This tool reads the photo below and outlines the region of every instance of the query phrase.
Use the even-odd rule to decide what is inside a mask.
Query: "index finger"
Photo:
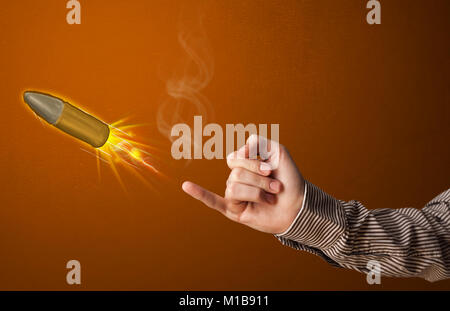
[[[182,189],[189,195],[205,204],[205,205],[222,213],[225,213],[226,209],[226,203],[224,198],[212,192],[207,190],[200,186],[191,182],[187,181],[182,184]]]

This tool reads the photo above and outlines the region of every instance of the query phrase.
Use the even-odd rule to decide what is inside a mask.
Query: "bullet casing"
[[[77,108],[69,103],[65,103],[60,117],[54,125],[54,126],[71,135],[91,145],[96,148],[103,146],[108,139],[110,131],[109,126],[92,116]]]

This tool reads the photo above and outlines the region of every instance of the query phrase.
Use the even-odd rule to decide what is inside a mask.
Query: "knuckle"
[[[229,183],[235,180],[235,174],[233,169],[228,176],[227,185],[229,185]]]
[[[227,187],[226,191],[227,195],[231,197],[236,195],[237,189],[237,184],[234,182],[230,182],[228,186]]]
[[[231,196],[229,188],[229,187],[228,185],[225,191],[225,198],[230,198]]]
[[[234,168],[232,172],[233,178],[233,180],[241,180],[243,177],[244,173],[244,169],[240,168],[235,168],[235,170]]]
[[[248,139],[247,142],[248,143],[252,143],[256,141],[257,141],[258,137],[258,135],[256,134],[251,134]]]
[[[231,169],[232,161],[233,161],[232,157],[227,157],[226,162],[229,168],[230,167]]]
[[[229,154],[226,158],[227,165],[231,168],[233,164],[236,159],[236,152],[233,152]]]
[[[268,190],[270,187],[270,181],[271,183],[270,179],[266,178],[261,178],[259,183],[259,187],[263,189]]]
[[[257,172],[259,172],[261,165],[261,161],[257,160],[255,160],[251,162],[250,166],[252,170],[252,171]]]

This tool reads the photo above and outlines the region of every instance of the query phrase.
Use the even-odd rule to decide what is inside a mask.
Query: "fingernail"
[[[275,181],[271,181],[269,187],[270,185],[270,189],[276,192],[279,192],[280,190],[280,186],[279,182]]]
[[[266,172],[271,170],[271,166],[268,164],[264,162],[263,161],[260,165],[260,169],[262,172]]]

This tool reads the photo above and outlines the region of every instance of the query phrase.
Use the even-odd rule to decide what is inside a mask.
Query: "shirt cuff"
[[[279,234],[275,234],[276,237],[282,237],[290,232],[292,228],[296,223],[301,213],[304,208],[306,199],[307,191],[308,187],[306,181],[304,185],[303,199],[301,207],[293,222],[291,224],[284,232]]]
[[[329,195],[313,184],[305,180],[305,191],[302,206],[294,221],[286,231],[280,234],[274,235],[278,238],[288,239],[304,245],[319,249],[326,249],[332,246],[345,234],[346,224],[345,210],[338,200]]]

